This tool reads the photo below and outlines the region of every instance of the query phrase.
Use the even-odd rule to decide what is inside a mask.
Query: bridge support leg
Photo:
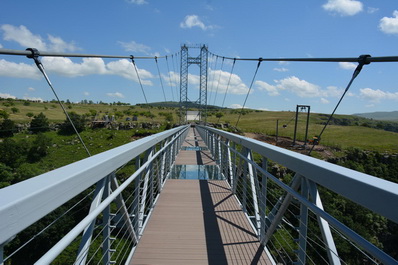
[[[110,250],[111,246],[111,238],[110,240],[111,234],[111,222],[110,205],[106,205],[108,206],[103,210],[103,243],[102,247],[103,255],[102,253],[103,260],[103,264],[106,265],[110,263],[111,254]],[[107,180],[105,186],[104,192],[104,196],[107,197],[110,195],[110,178],[108,175]]]

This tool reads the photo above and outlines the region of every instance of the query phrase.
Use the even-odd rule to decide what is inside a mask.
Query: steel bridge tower
[[[181,48],[181,57],[180,80],[180,123],[185,123],[187,120],[187,111],[189,107],[193,105],[192,103],[199,105],[198,121],[202,121],[203,117],[206,123],[207,115],[207,87],[208,65],[208,47],[205,45],[193,45],[187,46],[185,43]],[[193,64],[199,65],[200,71],[200,77],[199,98],[194,101],[188,100],[188,67]],[[200,54],[196,57],[189,57],[189,49],[200,49]]]

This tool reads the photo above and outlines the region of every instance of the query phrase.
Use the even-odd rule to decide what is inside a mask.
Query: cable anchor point
[[[27,58],[33,59],[38,67],[40,68],[41,62],[39,58],[40,54],[40,52],[35,48],[27,48],[26,50],[31,52],[31,54],[26,56],[28,57]]]

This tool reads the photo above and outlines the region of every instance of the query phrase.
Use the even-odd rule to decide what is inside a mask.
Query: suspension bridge
[[[207,126],[204,115],[198,124],[189,124],[183,119],[178,127],[140,139],[99,154],[92,156],[86,147],[89,157],[0,190],[0,264],[10,264],[17,250],[11,253],[7,251],[7,247],[17,235],[39,220],[65,204],[73,211],[82,207],[82,202],[89,202],[87,213],[38,259],[35,264],[57,264],[57,256],[68,253],[76,264],[347,264],[340,255],[337,241],[343,241],[354,246],[365,264],[398,264],[397,260],[325,210],[322,201],[322,189],[327,190],[398,224],[398,213],[395,209],[398,201],[398,184],[248,138]],[[53,87],[38,56],[106,57],[102,55],[72,55],[48,53],[35,50],[19,51],[0,49],[0,54],[28,56],[33,59],[51,87]],[[398,57],[371,57],[366,55],[355,58],[306,58],[302,61],[346,61],[359,63],[347,90],[364,65],[373,62],[398,61]],[[207,70],[207,52],[201,47],[201,55],[195,58],[189,57],[182,47],[181,60],[181,83],[187,82],[187,68],[190,64],[199,64],[203,77]],[[270,172],[269,163],[277,163],[294,173],[288,184]],[[200,113],[205,113],[207,104],[207,77],[202,79],[199,99]],[[181,114],[186,110],[188,100],[185,85],[180,86]],[[107,56],[111,58],[128,58],[135,64],[134,60],[150,58]],[[123,177],[119,174],[122,169],[129,169],[129,177]],[[258,61],[257,70],[262,61],[282,59],[261,59],[240,59]],[[53,223],[62,221],[62,215],[54,219]],[[239,59],[223,57],[223,60],[232,59],[234,63]],[[300,59],[283,59],[295,61]]]

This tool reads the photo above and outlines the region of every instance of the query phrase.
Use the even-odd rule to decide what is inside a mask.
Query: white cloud
[[[101,58],[83,58],[81,63],[77,63],[73,62],[70,58],[60,57],[45,57],[41,60],[44,66],[48,71],[56,73],[60,75],[71,77],[84,76],[92,74],[103,74],[108,73],[104,62]]]
[[[242,107],[242,105],[238,104],[232,104],[231,103],[230,108],[235,109],[241,109]]]
[[[363,6],[362,2],[355,0],[328,0],[328,2],[322,6],[324,9],[328,11],[337,13],[343,16],[351,16],[356,14],[362,11],[363,10]]]
[[[293,93],[298,96],[302,98],[321,97],[336,97],[340,96],[343,92],[343,90],[333,86],[330,86],[325,89],[321,89],[318,85],[311,83],[305,80],[301,80],[295,76],[291,76],[280,80],[274,80],[275,84],[276,85],[272,85],[260,80],[256,81],[255,84],[259,90],[266,91],[271,96],[276,96],[280,95],[280,91],[286,90]]]
[[[230,72],[219,70],[214,70],[210,69],[208,76],[208,91],[211,92],[218,92],[216,93],[224,94],[228,87],[228,94],[235,94],[240,95],[247,94],[249,89],[244,83],[238,75],[234,74],[231,75]],[[227,85],[229,80],[229,86]]]
[[[106,93],[107,96],[112,97],[121,98],[125,98],[125,97],[122,93],[118,92],[114,92],[116,93]]]
[[[320,100],[322,104],[328,104],[329,102],[330,101],[324,98],[321,98]]]
[[[118,43],[126,50],[124,51],[139,52],[146,54],[149,54],[149,52],[151,49],[150,47],[143,44],[138,43],[134,41],[126,42],[118,41]]]
[[[7,98],[16,99],[16,97],[10,94],[6,93],[1,93],[0,91],[0,98]]]
[[[85,92],[83,93],[85,96],[89,96],[91,94],[89,92]]]
[[[275,68],[272,70],[280,72],[285,72],[290,71],[286,68]]]
[[[134,80],[135,82],[139,82],[138,77],[135,71],[134,67],[132,63],[126,59],[121,60],[109,62],[106,66],[107,71],[106,74],[118,75],[123,77],[127,79]],[[143,85],[147,85],[152,86],[153,84],[151,80],[146,80],[150,78],[155,78],[155,76],[151,73],[145,69],[141,69],[137,67],[137,70]]]
[[[398,92],[393,93],[389,92],[385,92],[379,89],[375,90],[370,88],[363,88],[365,89],[360,89],[360,97],[371,102],[376,103],[380,102],[382,100],[398,100]]]
[[[371,14],[372,14],[378,11],[380,9],[378,8],[368,7],[367,10],[368,13]]]
[[[393,17],[384,17],[380,20],[379,29],[383,32],[387,34],[398,34],[398,10],[395,10],[393,13]]]
[[[36,101],[42,102],[44,100],[42,98],[38,97],[33,97],[25,96],[23,97],[25,100]]]
[[[31,87],[29,87],[28,90],[31,91],[35,91],[35,88]]]
[[[48,35],[48,40],[46,41],[42,36],[33,34],[28,28],[22,25],[19,27],[7,24],[1,25],[1,29],[4,33],[2,38],[7,41],[14,41],[24,47],[30,47],[38,49],[40,51],[52,51],[57,52],[70,51],[74,51],[79,49],[73,42],[69,43],[66,42],[59,37],[51,36],[53,35]]]
[[[148,4],[148,2],[144,0],[126,0],[126,2],[133,4],[141,5],[146,4]]]
[[[184,21],[180,23],[180,27],[183,28],[189,28],[198,27],[202,29],[203,30],[211,29],[214,27],[210,25],[208,26],[206,26],[197,15],[187,15],[184,19]]]
[[[280,94],[277,87],[269,84],[263,81],[258,81],[260,80],[256,81],[255,80],[255,84],[259,90],[266,91],[267,91],[269,96],[276,96]]]
[[[339,62],[339,67],[346,70],[352,70],[356,69],[357,65],[357,64],[349,62]]]
[[[304,80],[300,80],[300,79],[294,76],[292,76],[287,78],[279,80],[276,81],[278,90],[288,90],[303,98],[312,97],[316,97],[321,95],[321,91],[319,86],[310,83]]]
[[[35,65],[30,65],[23,63],[16,63],[7,61],[3,59],[0,59],[0,76],[12,77],[25,78],[40,79],[41,75],[39,71]]]
[[[2,44],[0,44],[0,48],[3,48]]]

